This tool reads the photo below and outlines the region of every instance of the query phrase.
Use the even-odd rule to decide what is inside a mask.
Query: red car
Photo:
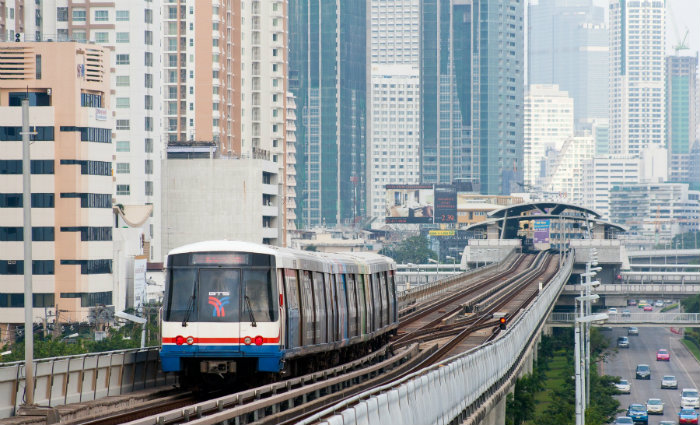
[[[653,307],[650,305],[645,305],[643,309],[643,311],[653,311]]]
[[[659,349],[657,352],[656,356],[656,360],[659,361],[670,361],[670,353],[665,349]]]

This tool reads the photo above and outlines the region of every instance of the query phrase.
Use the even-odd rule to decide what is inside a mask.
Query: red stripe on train
[[[225,344],[245,344],[244,338],[196,338],[195,336],[193,344],[210,344],[214,343]],[[268,343],[280,343],[280,337],[276,337],[274,338],[263,338],[263,344]],[[162,337],[162,343],[167,343],[174,344],[176,338]],[[250,338],[254,341],[254,336]]]

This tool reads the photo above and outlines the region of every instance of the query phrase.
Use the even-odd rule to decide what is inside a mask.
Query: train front
[[[244,252],[190,251],[179,249],[171,252],[167,259],[165,299],[163,313],[161,360],[163,372],[179,372],[184,386],[200,380],[210,383],[213,377],[227,380],[259,372],[279,372],[281,367],[280,330],[278,295],[274,270],[274,256],[262,253]]]

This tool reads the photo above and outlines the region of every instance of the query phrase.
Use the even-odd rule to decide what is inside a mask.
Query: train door
[[[382,310],[381,312],[382,305],[381,294],[379,286],[380,286],[379,274],[375,273],[370,275],[371,282],[372,294],[370,299],[373,305],[373,326],[372,330],[374,331],[381,328],[381,318]]]
[[[303,337],[302,341],[303,345],[314,345],[315,325],[315,319],[312,287],[311,276],[311,272],[305,270],[300,273],[302,273],[302,284],[301,286],[302,294],[301,298],[302,302],[302,309],[303,315],[301,323],[302,323],[302,333]]]
[[[365,276],[361,274],[356,275],[357,283],[357,290],[358,306],[360,313],[360,325],[358,330],[361,335],[365,335],[368,331],[368,325],[371,326],[371,324],[369,324],[371,316],[371,310],[368,306],[367,300],[366,289]]]
[[[348,303],[348,333],[350,337],[354,337],[358,335],[359,329],[359,312],[355,286],[354,275],[350,274],[344,274],[343,279],[346,284],[346,291]]]
[[[285,334],[288,348],[292,348],[301,346],[302,335],[301,332],[302,327],[300,305],[299,286],[297,270],[291,269],[284,269],[285,308],[286,314],[286,332]]]
[[[339,326],[338,333],[339,331],[338,340],[344,340],[348,338],[348,304],[346,294],[346,284],[344,279],[344,275],[336,275],[335,281],[336,285],[336,294],[338,301],[338,324]]]
[[[390,307],[389,323],[392,323],[396,321],[397,317],[396,318],[397,313],[396,312],[397,308],[396,303],[396,292],[394,270],[391,270],[387,272],[388,274],[388,280],[387,284],[389,305]]]
[[[331,313],[329,327],[329,342],[334,341],[332,342],[338,341],[338,322],[339,320],[338,311],[336,290],[335,275],[331,274],[326,274],[327,290],[327,304]]]
[[[224,344],[230,349],[236,351],[240,350],[241,328],[241,294],[242,290],[240,269],[212,268],[200,268],[198,279],[200,296],[197,297],[197,309],[200,313],[197,321],[201,323],[200,328],[189,331],[193,335],[197,335],[200,342],[197,346],[199,352],[217,348],[212,344]]]
[[[379,272],[379,286],[381,297],[381,327],[387,326],[389,322],[389,304],[387,298],[387,281],[385,272]]]
[[[318,272],[313,272],[313,286],[316,320],[315,344],[318,344],[327,342],[327,325],[326,321],[327,311],[325,303],[325,287],[323,279],[323,274]]]

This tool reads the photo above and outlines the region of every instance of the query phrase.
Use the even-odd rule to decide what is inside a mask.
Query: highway
[[[645,403],[650,398],[661,398],[664,403],[664,415],[649,415],[649,425],[656,425],[662,420],[678,421],[681,388],[700,388],[700,365],[680,341],[680,336],[671,332],[669,328],[654,328],[640,327],[638,336],[629,336],[630,344],[630,349],[617,348],[616,342],[618,336],[627,336],[627,328],[616,328],[602,333],[610,338],[612,352],[603,364],[603,373],[627,379],[631,384],[631,394],[625,394],[618,396],[621,408],[626,409],[630,403]],[[635,373],[636,365],[642,363],[650,365],[651,371],[651,381],[635,379]],[[675,375],[678,381],[678,390],[668,389],[660,389],[660,383],[663,375]],[[661,348],[669,349],[671,356],[670,362],[656,361],[656,351]]]

